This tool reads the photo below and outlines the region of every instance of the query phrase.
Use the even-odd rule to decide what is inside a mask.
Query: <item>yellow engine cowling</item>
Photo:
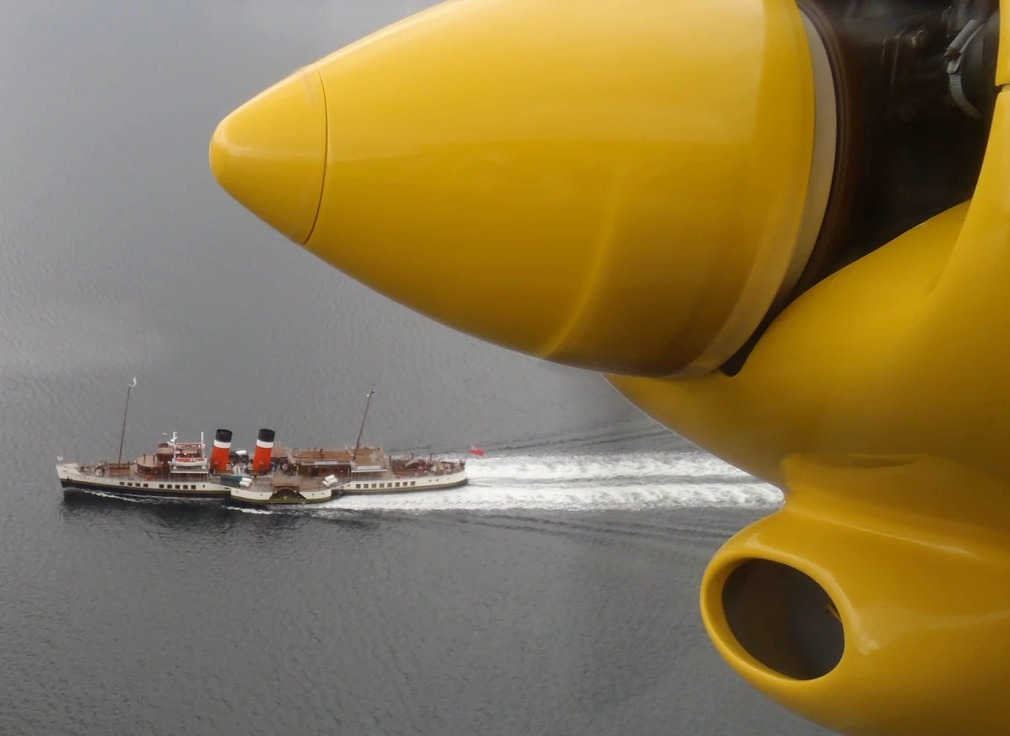
[[[634,375],[688,375],[710,371],[731,356],[754,331],[776,297],[799,275],[814,245],[834,163],[833,92],[828,79],[815,95],[815,73],[826,74],[825,64],[815,67],[801,16],[786,3],[760,0],[696,5],[655,0],[471,1],[443,4],[298,71],[223,120],[211,143],[211,164],[222,186],[263,219],[337,268],[424,314],[490,341],[557,362]],[[815,109],[824,121],[815,147]]]
[[[1010,294],[1001,284],[1010,274],[1010,198],[1006,184],[1010,168],[1010,99],[1005,92],[998,98],[986,160],[972,201],[938,215],[809,290],[774,321],[737,375],[712,374],[692,381],[612,377],[618,389],[672,429],[785,490],[784,509],[738,534],[712,561],[702,588],[703,619],[721,654],[756,687],[788,707],[844,733],[877,736],[993,735],[1006,733],[1010,720],[1010,670],[1002,664],[1010,651],[1010,593],[1001,583],[1010,572],[1010,454],[1003,448],[1010,432],[1010,342],[1006,339]],[[822,632],[828,650],[812,649],[811,632]]]
[[[704,622],[721,655],[753,686],[797,713],[847,734],[937,736],[1005,733],[1008,714],[1005,661],[1010,634],[1010,592],[1001,582],[1010,572],[1007,539],[993,527],[1010,521],[1005,513],[986,519],[960,506],[950,489],[971,481],[971,493],[989,495],[984,506],[997,503],[1007,487],[945,460],[929,456],[794,456],[785,463],[791,497],[781,510],[740,532],[718,552],[706,571],[700,600]]]
[[[787,0],[696,2],[661,0],[455,0],[409,19],[313,64],[255,98],[223,121],[211,142],[211,166],[224,188],[273,227],[346,273],[432,318],[515,350],[601,372],[635,404],[692,442],[785,490],[784,508],[739,533],[714,557],[701,587],[702,618],[721,655],[757,689],[806,717],[848,734],[864,736],[988,736],[1010,731],[1010,588],[1010,451],[1010,287],[1010,99],[1003,92],[976,131],[986,155],[971,201],[954,204],[837,268],[816,269],[822,245],[845,221],[866,182],[840,176],[856,136],[843,89],[859,88],[830,62],[832,40],[821,35],[825,20]],[[893,36],[893,78],[903,85],[902,64],[930,45],[928,23]],[[1010,82],[1010,54],[993,63],[996,86]],[[952,99],[970,115],[974,110],[951,71]],[[898,119],[926,100],[911,94],[892,112]]]

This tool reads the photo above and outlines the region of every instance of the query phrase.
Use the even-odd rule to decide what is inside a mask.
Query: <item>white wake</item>
[[[467,459],[470,484],[457,489],[419,493],[364,496],[347,496],[313,508],[320,509],[429,511],[452,510],[496,511],[521,509],[540,510],[640,509],[690,507],[750,507],[775,506],[781,503],[782,496],[779,490],[705,453],[688,450],[684,452],[636,452],[605,454],[511,455]]]

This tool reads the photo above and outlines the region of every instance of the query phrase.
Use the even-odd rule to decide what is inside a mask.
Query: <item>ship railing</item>
[[[323,488],[322,479],[316,480],[303,480],[295,484],[288,480],[280,478],[272,478],[271,483],[272,487],[291,487],[296,485],[298,490],[319,490]]]
[[[114,462],[105,463],[105,471],[108,476],[125,476],[130,475],[132,471],[132,467],[131,463]]]
[[[427,465],[426,469],[410,468],[401,468],[397,467],[393,469],[395,474],[399,477],[421,477],[431,475],[443,475],[461,472],[466,467],[460,462],[442,461]]]

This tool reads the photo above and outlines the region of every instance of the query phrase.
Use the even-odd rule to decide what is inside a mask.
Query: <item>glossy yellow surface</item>
[[[702,588],[702,612],[707,629],[723,657],[755,687],[795,712],[844,733],[865,736],[993,736],[1006,733],[1010,709],[1006,657],[1010,642],[1010,554],[1007,543],[1006,485],[942,458],[921,456],[794,455],[784,462],[790,497],[782,510],[748,527],[723,547],[710,564]],[[727,576],[738,564],[753,559],[778,561],[808,574],[828,592],[844,628],[845,650],[837,666],[821,678],[806,680],[789,678],[755,660],[739,643],[728,628],[720,598]]]
[[[999,48],[997,58],[996,83],[999,87],[1010,83],[1010,25],[1001,22],[999,32]],[[1000,0],[999,5],[1001,19],[1010,17],[1010,0]]]
[[[216,178],[225,190],[270,225],[298,243],[304,243],[313,229],[320,203],[326,160],[326,106],[322,83],[318,74],[311,70],[303,70],[265,91],[228,116],[217,128],[210,144],[210,164]]]
[[[806,36],[796,8],[779,0],[684,4],[660,0],[509,0],[467,0],[437,7],[327,57],[310,67],[324,80],[328,127],[325,186],[308,249],[360,281],[444,323],[514,349],[585,368],[652,375],[708,371],[730,356],[752,332],[779,289],[793,255],[804,204],[812,151],[813,89]],[[273,105],[259,130],[268,138],[270,166],[242,165],[243,196],[224,183],[238,199],[270,222],[282,206],[271,197],[288,184],[273,138],[277,129],[302,128],[304,115],[318,119],[317,109],[295,105],[284,118]],[[252,130],[257,101],[234,114]],[[292,162],[301,181],[303,160],[299,147]],[[245,135],[242,150],[255,151],[255,143]],[[292,219],[303,222],[300,199]]]
[[[614,384],[637,404],[683,436],[787,490],[784,510],[740,533],[713,559],[702,590],[704,621],[723,656],[757,688],[804,715],[849,734],[892,736],[997,735],[1010,730],[1010,666],[1010,588],[1010,409],[1010,288],[1010,96],[1000,93],[985,163],[973,201],[936,217],[810,290],[775,321],[737,377],[715,375],[685,382],[613,377]],[[745,559],[768,559],[792,565],[818,581],[836,604],[845,630],[846,652],[836,668],[821,678],[803,682],[784,677],[754,661],[728,630],[720,602],[726,575]]]
[[[265,104],[262,122],[253,102],[212,143],[215,172],[237,199],[322,258],[405,304],[475,335],[552,360],[623,373],[609,378],[627,397],[680,435],[785,490],[784,508],[738,534],[715,556],[700,595],[703,619],[721,655],[758,690],[815,721],[854,736],[996,736],[1010,731],[1010,336],[1010,97],[1000,94],[983,171],[973,200],[926,222],[807,291],[770,325],[739,374],[685,377],[706,370],[734,308],[760,320],[790,258],[804,204],[812,135],[809,58],[795,7],[791,2],[738,2],[464,0],[440,6],[312,65],[325,93],[325,154],[318,153],[318,104]],[[779,601],[754,606],[745,647],[727,615],[727,583],[756,560],[769,560],[805,573],[831,601],[802,615],[840,624],[845,640],[840,660],[809,680],[783,675],[782,661],[753,653],[754,644],[806,654],[805,620]],[[271,198],[281,184],[301,193],[283,206]],[[1010,80],[1009,54],[1000,52],[999,82]],[[745,596],[733,600],[735,617],[751,611]]]

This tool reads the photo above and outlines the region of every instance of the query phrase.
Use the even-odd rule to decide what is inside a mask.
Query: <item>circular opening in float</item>
[[[811,680],[825,675],[837,666],[844,650],[844,631],[837,607],[823,588],[808,575],[788,565],[766,560],[752,559],[742,563],[729,574],[722,592],[722,603],[727,624],[740,646],[757,662],[784,676],[799,680]]]

